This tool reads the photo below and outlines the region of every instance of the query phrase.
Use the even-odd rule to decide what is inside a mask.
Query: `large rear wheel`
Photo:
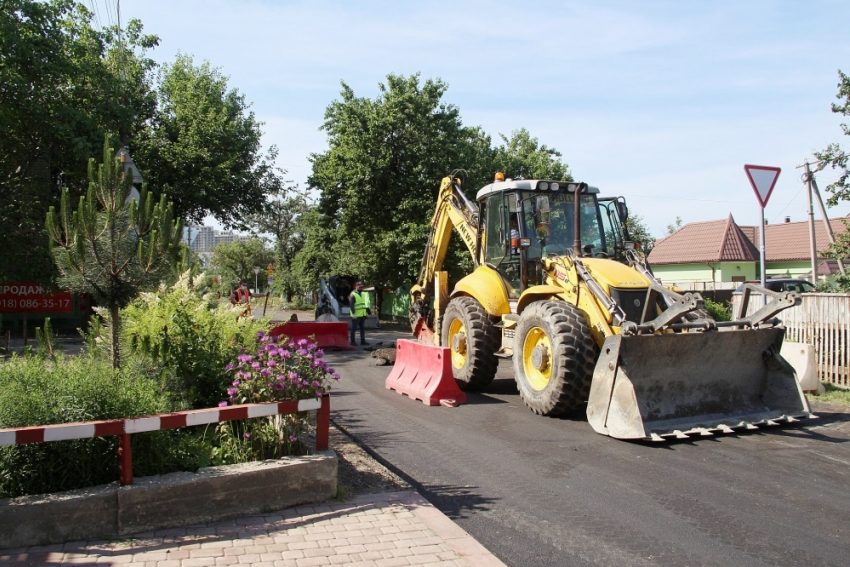
[[[529,306],[522,313],[515,333],[513,358],[516,381],[520,395],[528,407],[537,414],[553,416],[569,413],[583,408],[587,402],[598,350],[591,336],[590,329],[583,314],[576,307],[562,301],[540,301]]]
[[[494,321],[477,300],[467,296],[453,298],[449,303],[441,322],[441,344],[450,349],[450,353],[454,377],[461,390],[474,390],[482,388],[490,384],[495,376],[498,365],[498,360],[495,355],[499,334]]]

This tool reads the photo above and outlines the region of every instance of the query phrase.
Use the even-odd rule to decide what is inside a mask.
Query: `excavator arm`
[[[443,265],[447,251],[452,231],[456,229],[470,253],[477,268],[478,262],[477,254],[479,213],[478,206],[467,198],[461,190],[461,180],[453,173],[442,180],[437,200],[437,205],[431,221],[429,235],[417,283],[411,289],[411,298],[410,321],[416,335],[424,328],[430,309],[430,300],[434,293],[434,282]]]

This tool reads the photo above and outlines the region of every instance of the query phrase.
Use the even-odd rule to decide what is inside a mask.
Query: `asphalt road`
[[[670,565],[681,566],[850,565],[850,414],[820,406],[820,418],[801,425],[664,443],[624,442],[596,434],[582,416],[572,419],[542,418],[529,412],[517,394],[509,361],[503,361],[496,379],[486,392],[468,395],[468,403],[456,408],[430,407],[384,388],[384,381],[392,367],[376,367],[367,352],[328,352],[327,357],[343,377],[332,394],[332,419],[391,467],[416,485],[422,494],[508,565]],[[368,333],[372,342],[404,336],[384,329]]]

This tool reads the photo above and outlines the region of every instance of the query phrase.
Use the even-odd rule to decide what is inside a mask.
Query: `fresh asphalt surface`
[[[332,419],[391,467],[416,485],[424,496],[508,565],[665,565],[686,566],[849,565],[850,556],[850,415],[839,410],[818,411],[819,419],[802,424],[693,440],[656,443],[618,441],[595,433],[583,417],[556,419],[535,416],[525,407],[516,390],[509,361],[502,361],[494,384],[480,394],[469,394],[467,404],[456,407],[428,406],[384,388],[391,367],[374,367],[374,359],[360,347],[355,351],[327,352],[327,358],[343,377],[332,393]],[[369,329],[367,339],[373,343],[407,337],[403,332]]]

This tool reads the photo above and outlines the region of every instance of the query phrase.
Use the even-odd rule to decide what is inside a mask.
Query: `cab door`
[[[486,201],[485,218],[485,239],[484,262],[499,271],[505,281],[509,299],[514,300],[518,299],[521,292],[521,251],[517,244],[511,242],[511,219],[519,227],[522,221],[518,214],[516,193],[511,192],[491,195]]]

